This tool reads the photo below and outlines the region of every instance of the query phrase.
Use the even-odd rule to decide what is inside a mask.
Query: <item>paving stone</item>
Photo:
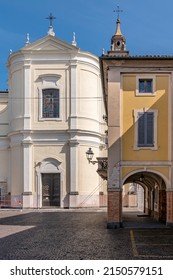
[[[152,259],[156,257],[159,259],[173,259],[173,229],[169,228],[162,224],[156,222],[152,219],[139,217],[134,213],[126,213],[124,220],[125,227],[118,229],[107,229],[107,214],[105,210],[91,210],[63,210],[55,211],[42,210],[4,211],[0,211],[0,233],[2,233],[0,241],[0,259],[12,260],[13,259],[21,260],[32,259],[49,260],[53,259],[58,260],[76,260],[80,259],[97,260],[112,260],[117,259],[121,260],[130,259]],[[151,245],[151,240],[155,242],[154,246]],[[165,240],[168,240],[168,246]]]

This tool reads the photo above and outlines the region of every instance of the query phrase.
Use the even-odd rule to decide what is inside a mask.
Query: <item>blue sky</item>
[[[173,15],[172,17],[173,4],[172,0],[161,1],[155,0],[62,0],[0,0],[0,90],[5,90],[7,87],[7,73],[6,64],[8,60],[9,50],[17,51],[25,45],[26,38],[26,34],[30,33],[30,41],[33,42],[38,39],[47,35],[49,23],[45,18],[51,13],[57,18],[53,23],[55,33],[57,37],[67,42],[71,43],[72,39],[72,32],[76,32],[77,45],[82,49],[93,53],[100,56],[104,47],[106,53],[110,48],[110,44],[111,36],[115,33],[117,13],[112,12],[119,6],[124,12],[120,14],[121,24],[121,30],[126,39],[127,47],[131,55],[152,55],[156,54],[165,55],[173,55]]]

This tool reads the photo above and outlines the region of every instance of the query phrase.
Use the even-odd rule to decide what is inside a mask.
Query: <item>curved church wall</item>
[[[17,53],[11,55],[9,59],[9,84],[10,88],[9,97],[9,119],[10,125],[9,138],[11,147],[10,152],[11,157],[10,162],[9,188],[15,199],[22,194],[23,207],[29,208],[32,207],[40,208],[48,204],[50,196],[52,196],[50,205],[51,207],[55,198],[58,207],[80,207],[99,206],[100,200],[99,193],[104,190],[100,185],[102,180],[97,173],[97,165],[93,165],[89,164],[86,158],[86,152],[91,146],[95,154],[94,157],[103,156],[104,137],[106,126],[102,118],[104,114],[98,58],[92,54],[80,51],[79,49],[51,36],[47,36],[23,48]],[[55,116],[50,114],[51,108],[55,109]],[[53,189],[48,195],[49,183]]]

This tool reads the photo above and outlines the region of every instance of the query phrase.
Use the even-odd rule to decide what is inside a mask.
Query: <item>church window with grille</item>
[[[59,89],[44,89],[42,92],[42,117],[45,118],[59,118],[60,114],[59,113]]]

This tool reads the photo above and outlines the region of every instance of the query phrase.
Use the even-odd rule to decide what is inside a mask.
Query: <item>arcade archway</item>
[[[135,206],[141,211],[145,214],[154,218],[159,221],[166,222],[166,184],[162,177],[158,174],[152,172],[146,171],[141,171],[128,175],[130,176],[126,177],[123,183],[124,188],[126,188],[126,192],[123,192],[123,206]]]

